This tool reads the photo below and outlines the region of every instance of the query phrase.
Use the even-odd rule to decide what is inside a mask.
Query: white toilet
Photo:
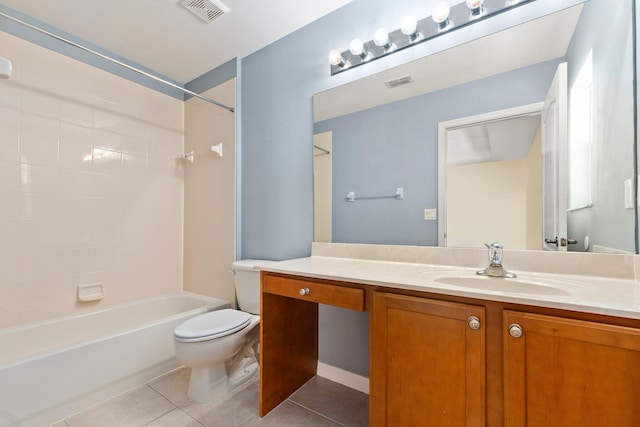
[[[273,261],[244,260],[233,263],[238,310],[225,309],[208,312],[190,319],[177,326],[174,331],[176,359],[192,369],[187,395],[192,401],[206,403],[228,392],[253,377],[258,369],[257,351],[259,342],[259,330],[260,292],[260,267]]]

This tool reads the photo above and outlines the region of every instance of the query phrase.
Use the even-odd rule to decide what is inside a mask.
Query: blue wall
[[[355,0],[345,6],[242,60],[242,179],[241,253],[244,258],[265,258],[278,260],[309,255],[313,232],[312,134],[312,97],[314,93],[331,88],[410,60],[430,54],[529,19],[580,2],[573,0],[539,0],[511,12],[502,14],[360,67],[330,77],[326,54],[333,48],[346,49],[351,38],[358,37],[368,40],[377,27],[395,29],[406,14],[428,15],[424,1],[404,0],[394,2],[393,7],[385,0]]]
[[[438,122],[544,101],[558,64],[564,60],[560,58],[464,84],[317,123],[315,133],[332,131],[333,174],[333,199],[332,232],[333,242],[422,245],[438,245],[437,221],[425,221],[422,214],[425,208],[438,208]],[[404,200],[381,199],[347,202],[345,196],[349,190],[364,195],[393,194],[396,187],[403,187],[405,194]]]
[[[327,53],[332,49],[345,50],[353,37],[369,40],[374,30],[380,27],[396,29],[405,15],[414,14],[420,17],[428,15],[430,10],[423,0],[399,0],[392,3],[384,0],[354,0],[345,6],[242,60],[240,105],[242,109],[240,198],[241,207],[240,257],[278,260],[309,256],[313,237],[313,156],[312,143],[313,129],[312,98],[313,94],[417,58],[422,57],[583,1],[579,0],[540,0],[461,29],[346,72],[330,77]],[[364,376],[368,376],[368,315],[321,305],[320,314],[319,356],[321,361]],[[346,350],[342,343],[360,343]]]

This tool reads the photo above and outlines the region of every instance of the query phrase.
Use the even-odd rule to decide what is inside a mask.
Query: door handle
[[[560,244],[560,246],[564,247],[568,245],[569,244],[576,244],[579,242],[575,239],[571,239],[561,238],[559,243],[557,236],[553,239],[545,238],[544,241],[548,244],[553,244],[557,246]]]

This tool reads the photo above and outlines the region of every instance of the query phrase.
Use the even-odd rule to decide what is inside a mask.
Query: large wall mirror
[[[635,122],[633,16],[632,0],[592,0],[366,78],[314,95],[314,152],[315,240],[333,242],[480,247],[486,242],[502,241],[506,248],[637,253],[634,142]]]

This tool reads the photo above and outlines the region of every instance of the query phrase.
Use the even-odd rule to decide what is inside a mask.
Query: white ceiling
[[[294,0],[220,0],[231,10],[208,24],[204,22],[181,6],[179,0],[59,0],[53,1],[37,0],[0,0],[0,3],[39,20],[179,82],[185,83],[236,57],[242,58],[350,2],[352,0],[328,0],[316,1]]]
[[[467,164],[519,159],[527,157],[540,125],[540,114],[535,114],[482,123],[453,130],[447,131],[447,164],[451,166]]]

